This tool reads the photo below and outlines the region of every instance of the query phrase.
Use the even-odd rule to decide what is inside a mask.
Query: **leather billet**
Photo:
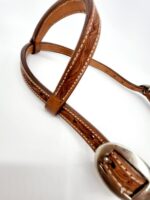
[[[149,168],[143,161],[128,150],[124,149],[117,145],[111,144],[106,137],[89,122],[75,110],[70,106],[66,102],[79,82],[87,68],[90,65],[105,73],[127,88],[144,95],[150,102],[150,86],[142,85],[139,86],[130,82],[113,70],[105,65],[93,59],[92,58],[99,40],[101,25],[99,15],[95,6],[93,0],[59,0],[46,12],[39,22],[29,43],[24,46],[21,52],[21,68],[22,74],[27,84],[32,90],[44,103],[47,110],[54,115],[60,115],[68,124],[72,126],[87,143],[96,153],[97,157],[96,162],[97,169],[104,180],[114,193],[118,195],[121,199],[148,200],[150,199],[150,177]],[[47,51],[54,52],[66,55],[70,57],[70,60],[54,92],[53,93],[40,82],[32,73],[27,64],[27,56],[30,54],[35,54],[41,51]],[[64,18],[75,13],[85,13],[86,16],[83,28],[75,50],[70,49],[61,45],[44,42],[41,41],[48,31],[55,23]],[[139,166],[136,165],[138,161]]]

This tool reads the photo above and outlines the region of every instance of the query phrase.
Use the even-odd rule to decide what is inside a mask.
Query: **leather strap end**
[[[45,106],[48,111],[54,115],[57,115],[58,114],[60,110],[63,105],[64,102],[59,99],[55,96],[51,96],[48,100]]]

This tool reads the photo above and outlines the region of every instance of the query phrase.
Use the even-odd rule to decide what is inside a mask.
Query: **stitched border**
[[[49,99],[49,94],[39,87],[30,77],[27,73],[24,68],[21,68],[22,73],[24,73],[24,74],[32,83],[41,93],[42,91],[44,95],[45,94]],[[40,96],[34,91],[35,94],[41,98],[43,97]],[[32,90],[34,89],[30,86]],[[45,102],[43,99],[42,100]],[[28,82],[28,84],[29,84],[29,83]]]
[[[34,91],[34,90],[30,85],[27,78],[25,77],[25,73],[24,75],[22,71],[23,76],[24,80],[29,88],[30,88],[37,97],[41,99],[39,100],[41,100],[45,103],[44,99]]]
[[[131,172],[130,173],[126,167],[124,167],[124,165],[122,163],[117,157],[113,151],[111,154],[116,160],[119,165],[129,177],[137,183],[141,185],[142,183],[143,185],[143,182],[138,180],[133,176]]]
[[[94,146],[91,141],[87,139],[79,129],[74,125],[61,113],[59,114],[66,122],[67,120],[67,124],[68,123],[80,134],[91,147],[95,152],[95,150],[96,148]]]
[[[134,193],[133,192],[129,190],[128,190],[124,187],[122,185],[116,178],[112,173],[108,166],[105,164],[104,165],[104,166],[107,170],[109,174],[113,179],[121,190],[121,192],[122,194],[126,192],[129,196],[130,195]]]
[[[87,139],[80,130],[76,127],[64,116],[62,115],[64,114],[60,113],[58,114],[65,120],[78,132],[79,132],[79,133],[87,142],[92,148],[94,151],[95,149],[95,148],[93,144],[91,143],[93,142],[89,142],[91,141]],[[21,70],[25,81],[27,84],[32,90],[37,97],[39,97],[45,104],[45,100],[39,95],[35,92],[35,91],[31,86],[27,80],[25,76],[27,75]],[[32,81],[30,81],[38,88],[40,87],[37,87],[37,85]],[[41,93],[42,92],[44,91],[40,89]],[[30,79],[28,80],[32,80],[28,77],[30,76],[26,76]]]
[[[57,95],[61,88],[63,84],[66,79],[68,74],[72,68],[78,57],[83,47],[83,46],[85,43],[88,37],[88,35],[92,27],[93,22],[95,14],[95,5],[93,11],[91,19],[91,21],[86,33],[84,38],[77,52],[76,53],[76,54],[73,59],[69,66],[68,65],[68,69],[64,75],[63,79],[59,86],[55,92],[54,94]]]
[[[68,95],[77,83],[78,81],[81,77],[85,71],[87,67],[92,56],[98,42],[99,37],[99,33],[95,41],[94,45],[88,58],[80,73],[76,79],[74,83],[63,98],[64,101],[66,99]]]
[[[74,115],[76,114],[72,112],[74,111],[69,110],[69,109],[65,107],[63,108],[73,116],[83,125],[90,131],[91,131],[96,138],[99,139],[102,144],[104,143],[104,140],[99,136],[101,135],[96,134],[85,122],[76,115]]]

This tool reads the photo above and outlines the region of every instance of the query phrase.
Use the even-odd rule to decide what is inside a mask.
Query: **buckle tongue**
[[[113,143],[106,143],[102,145],[96,150],[96,167],[100,175],[106,183],[109,188],[118,196],[122,199],[125,200],[150,200],[150,169],[146,163],[140,158],[135,154],[125,148]]]

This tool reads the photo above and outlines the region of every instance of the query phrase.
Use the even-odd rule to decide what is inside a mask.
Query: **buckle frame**
[[[98,147],[96,151],[95,160],[97,170],[99,174],[103,179],[107,185],[111,190],[113,192],[122,199],[125,200],[150,200],[150,169],[148,165],[139,157],[134,153],[127,149],[119,145],[113,143],[109,143],[109,142]],[[105,171],[102,164],[104,161],[109,162],[107,159],[109,154],[113,152],[114,151],[116,151],[117,152],[131,164],[136,170],[140,172],[145,179],[146,179],[147,183],[146,185],[134,195],[132,197],[128,195],[121,190],[117,190],[113,182],[113,185],[112,182],[112,177],[108,176],[108,175]]]

